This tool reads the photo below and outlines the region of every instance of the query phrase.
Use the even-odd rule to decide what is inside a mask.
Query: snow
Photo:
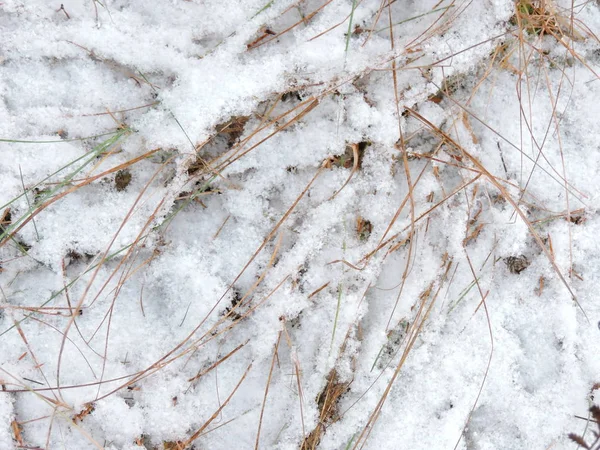
[[[0,149],[2,239],[0,255],[0,448],[161,449],[181,443],[189,448],[233,448],[298,449],[313,430],[321,430],[317,449],[470,449],[575,448],[567,433],[583,434],[596,383],[600,383],[600,303],[595,292],[600,281],[599,153],[600,43],[600,5],[590,1],[573,8],[578,34],[540,37],[514,26],[514,0],[392,2],[380,11],[380,0],[282,0],[130,2],[124,0],[48,2],[7,0],[0,4]],[[322,414],[325,390],[333,372],[342,391],[329,416]],[[551,10],[569,19],[571,2],[555,0]],[[360,149],[356,171],[353,149]],[[393,46],[388,27],[395,24]]]

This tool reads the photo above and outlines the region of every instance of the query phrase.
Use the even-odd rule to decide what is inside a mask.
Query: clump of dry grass
[[[510,24],[518,26],[519,30],[528,34],[538,36],[549,35],[554,37],[559,41],[565,36],[578,40],[583,39],[583,35],[576,29],[573,18],[561,12],[552,0],[519,0],[515,2],[515,13],[510,20]]]
[[[327,377],[326,385],[316,398],[319,414],[319,419],[317,425],[304,439],[300,447],[301,450],[312,450],[316,449],[327,427],[340,419],[339,402],[341,398],[350,388],[350,381],[339,381],[337,370],[333,368]]]

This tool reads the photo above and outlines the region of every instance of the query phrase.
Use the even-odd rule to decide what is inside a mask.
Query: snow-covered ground
[[[0,449],[283,449],[575,449],[571,431],[591,443],[596,425],[586,419],[600,387],[600,213],[600,41],[599,1],[457,0],[176,0],[153,2],[78,0],[0,1],[0,218]]]

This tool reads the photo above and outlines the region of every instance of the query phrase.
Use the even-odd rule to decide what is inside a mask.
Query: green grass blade
[[[107,256],[104,260],[97,263],[90,267],[85,271],[80,274],[73,280],[67,284],[63,288],[56,292],[39,306],[40,308],[45,306],[72,286],[84,275],[95,269],[99,264],[109,261],[121,253],[129,248],[135,244],[131,243]],[[35,314],[35,312],[31,312],[21,319],[17,321],[15,321],[13,325],[8,328],[1,333],[0,332],[0,337],[7,333],[26,320]],[[142,240],[149,235],[145,235],[139,240]]]
[[[450,6],[441,7],[421,14],[401,21],[393,24],[392,26],[396,26],[415,20],[428,15],[436,12],[448,10],[450,8],[454,7],[454,5],[448,5]],[[376,33],[387,30],[391,27],[386,27],[375,31]]]
[[[67,184],[88,165],[96,159],[100,155],[114,146],[124,135],[129,133],[130,129],[122,129],[110,138],[99,144],[91,151],[84,156],[90,156],[83,164],[65,177],[60,183],[32,205],[28,209],[24,214],[15,221],[12,222],[10,226],[3,228],[0,238],[0,242],[12,233],[12,231],[22,224],[40,205],[52,197]],[[34,188],[31,188],[22,194],[9,202],[0,208],[1,209],[11,204]],[[41,182],[34,185],[39,186]],[[67,167],[73,164],[71,162]],[[46,180],[50,177],[46,177]]]
[[[350,15],[348,28],[346,36],[345,52],[347,56],[351,34],[352,34],[352,30],[353,18],[356,7],[356,0],[353,0],[352,7]]]

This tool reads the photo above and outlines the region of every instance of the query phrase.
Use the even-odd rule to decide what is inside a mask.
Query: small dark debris
[[[81,262],[88,263],[96,256],[90,253],[81,253],[75,250],[71,249],[66,252],[65,258],[65,264],[67,267],[72,264],[76,262]]]
[[[438,104],[442,101],[444,97],[444,93],[441,91],[437,91],[439,92],[428,97],[428,101]]]
[[[584,223],[586,220],[585,216],[582,214],[579,214],[575,215],[571,215],[569,216],[570,222],[576,225],[580,225]]]
[[[367,30],[364,29],[364,28],[357,24],[358,25],[355,25],[354,29],[352,34],[355,36],[361,35],[361,34],[366,32]]]
[[[65,5],[61,4],[59,10],[58,8],[57,12],[63,11],[63,12],[67,19],[68,19],[72,18],[70,16],[64,7],[64,6]]]
[[[233,297],[229,306],[225,308],[223,315],[228,316],[231,320],[236,321],[243,317],[236,311],[234,311],[243,298],[242,294],[238,290],[234,290]]]
[[[116,190],[120,192],[124,190],[128,187],[131,182],[132,178],[130,171],[125,169],[126,170],[121,170],[116,173],[115,180],[115,184]]]
[[[39,203],[45,199],[46,195],[50,193],[51,191],[49,188],[43,189],[36,188],[33,190],[34,194],[34,203]]]
[[[183,191],[179,193],[175,199],[176,201],[181,200],[183,200],[188,198],[193,194],[189,191]]]
[[[142,434],[141,436],[137,437],[134,441],[135,444],[147,450],[152,450],[156,448],[151,444],[151,440],[148,435]]]
[[[510,256],[505,258],[504,260],[510,272],[514,274],[519,274],[527,268],[529,267],[530,263],[528,259],[524,254],[519,256]]]
[[[300,91],[289,91],[291,92],[286,92],[282,94],[281,100],[283,101],[294,100],[302,101],[302,98],[299,92]]]
[[[189,176],[193,175],[206,165],[203,160],[201,156],[197,156],[191,163],[188,167],[187,172]]]
[[[371,222],[361,217],[357,217],[357,233],[359,240],[364,241],[368,240],[373,230],[373,226]]]
[[[301,313],[289,320],[289,325],[290,323],[291,328],[296,329],[301,329],[301,324],[302,326],[301,319],[302,312],[299,312]]]
[[[217,189],[214,185],[207,184],[207,181],[203,180],[200,181],[195,184],[199,188],[203,187],[202,188],[201,192],[205,193],[212,192],[219,194],[223,193]]]
[[[82,255],[76,251],[71,249],[72,250],[68,250],[66,256],[67,257],[71,260],[76,261],[82,258]]]
[[[25,251],[23,252],[28,252],[32,247],[31,245],[21,240],[18,240],[17,243],[21,250]]]
[[[250,117],[248,116],[233,116],[225,123],[223,123],[216,126],[217,133],[222,136],[227,137],[229,147],[233,146],[244,132],[245,126],[248,121]]]
[[[6,208],[2,214],[0,218],[0,234],[4,234],[12,222],[12,217],[10,208]]]

